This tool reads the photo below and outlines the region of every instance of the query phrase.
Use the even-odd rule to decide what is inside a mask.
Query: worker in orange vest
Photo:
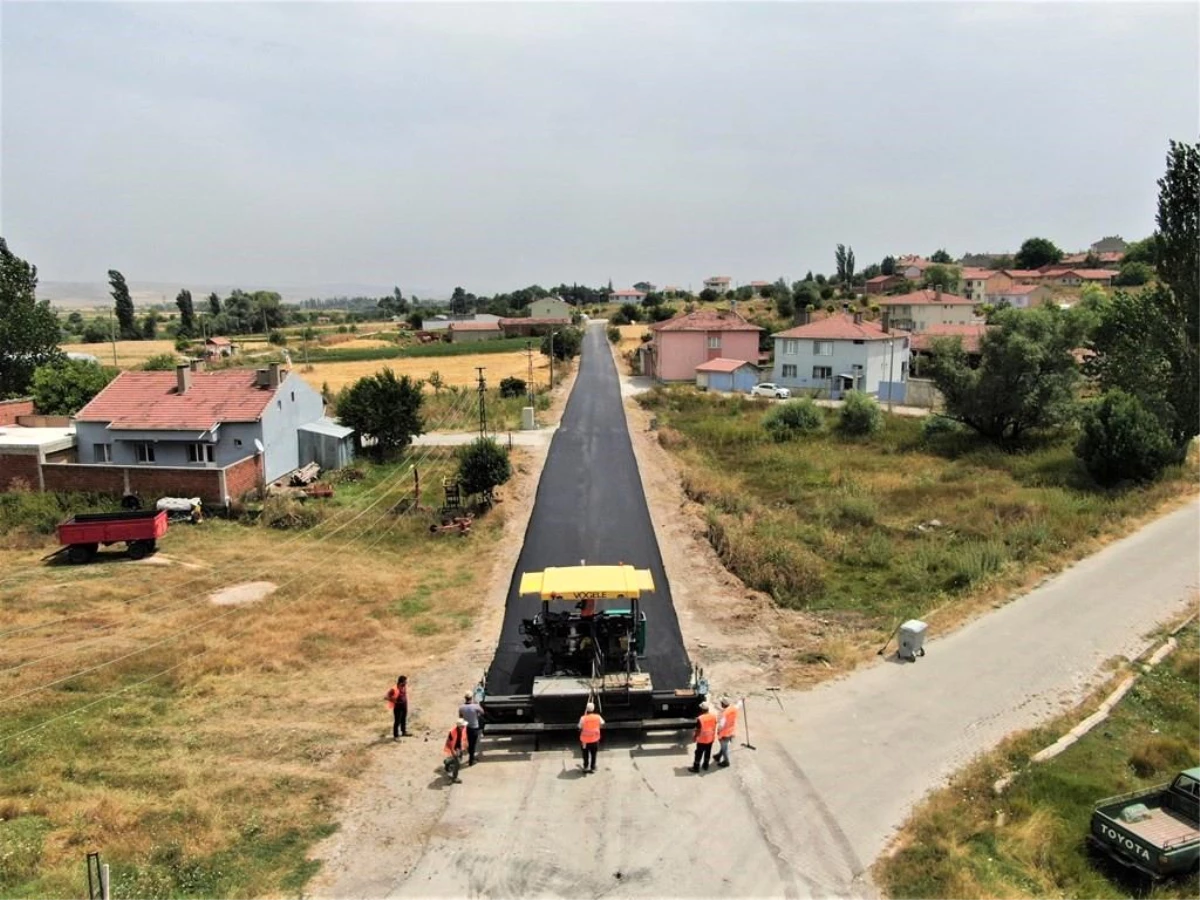
[[[737,706],[726,697],[722,697],[719,702],[720,710],[717,727],[717,736],[720,743],[720,748],[715,758],[720,767],[728,767],[730,763],[730,754],[736,732],[738,713]]]
[[[467,723],[465,719],[460,718],[455,725],[449,732],[443,748],[444,760],[444,768],[454,781],[458,780],[458,764],[461,760],[462,755],[467,751],[468,745]]]
[[[701,769],[708,770],[712,748],[717,733],[717,715],[711,711],[708,702],[701,702],[700,707],[701,712],[697,719],[697,725],[694,735],[696,745],[693,764],[688,771],[698,773]]]
[[[393,712],[393,739],[398,741],[400,736],[408,736],[406,726],[408,709],[407,682],[406,676],[401,675],[394,686],[389,689],[385,698],[389,707]]]
[[[584,714],[579,721],[578,725],[582,749],[584,773],[596,772],[596,761],[598,746],[601,736],[601,730],[605,723],[604,719],[596,713],[594,703],[589,701],[586,705]]]

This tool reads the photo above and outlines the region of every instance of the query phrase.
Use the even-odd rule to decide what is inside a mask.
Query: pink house
[[[642,372],[660,381],[695,381],[696,367],[714,359],[739,360],[757,364],[759,360],[759,334],[763,329],[750,323],[736,312],[722,310],[703,309],[649,326],[653,338],[645,347]]]

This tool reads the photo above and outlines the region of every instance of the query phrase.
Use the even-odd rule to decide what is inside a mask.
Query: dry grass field
[[[358,379],[389,367],[398,375],[408,375],[414,378],[427,379],[433,371],[438,371],[447,385],[472,386],[476,384],[478,365],[485,368],[484,374],[489,385],[496,386],[502,378],[513,376],[528,380],[529,361],[524,352],[472,354],[457,356],[406,358],[344,362],[312,363],[310,371],[300,367],[301,376],[319,391],[325,382],[334,393]],[[549,381],[548,359],[535,351],[534,358],[534,380],[537,385],[547,385]],[[298,363],[300,355],[293,352],[293,360]]]
[[[625,353],[638,347],[642,344],[641,336],[649,332],[648,326],[644,324],[618,325],[621,337],[617,347],[618,355],[623,359]]]
[[[175,354],[174,340],[154,340],[152,341],[120,341],[116,342],[117,356],[117,367],[123,369],[135,368],[141,365],[150,357],[163,354]],[[113,365],[112,343],[78,343],[61,345],[62,351],[90,354],[97,357],[103,365]]]
[[[482,519],[467,539],[430,537],[426,516],[398,517],[390,509],[412,481],[397,467],[369,467],[367,480],[340,486],[329,517],[308,532],[278,532],[264,526],[212,519],[197,527],[172,526],[156,555],[136,564],[115,553],[85,567],[39,563],[54,539],[16,526],[16,501],[0,509],[8,523],[0,541],[0,608],[4,609],[0,665],[0,896],[80,897],[86,851],[100,850],[112,868],[112,896],[251,896],[296,894],[317,866],[305,857],[310,843],[333,830],[333,801],[361,770],[391,724],[381,697],[400,669],[415,679],[410,728],[419,736],[445,725],[441,699],[422,695],[420,672],[459,641],[478,613],[480,585],[507,512],[502,505]],[[265,579],[279,585],[274,595],[248,606],[216,606],[208,597],[218,587]],[[424,459],[421,474],[433,486],[450,466],[449,453]],[[26,495],[22,503],[37,504],[44,495]],[[424,501],[437,506],[432,486]]]

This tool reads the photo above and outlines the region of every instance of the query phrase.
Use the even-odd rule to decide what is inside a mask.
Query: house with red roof
[[[1053,296],[1046,286],[1029,284],[1022,285],[1010,284],[1011,285],[993,293],[988,293],[985,298],[987,303],[997,306],[1010,306],[1018,308],[1027,308],[1044,304]]]
[[[884,297],[876,301],[881,308],[889,312],[893,323],[902,330],[921,332],[933,324],[965,324],[979,320],[975,310],[976,302],[965,297],[934,289],[924,289],[904,294]]]
[[[742,360],[717,358],[697,366],[695,370],[697,388],[704,390],[749,393],[759,381],[759,367],[754,363]]]
[[[449,322],[448,331],[451,343],[460,343],[498,339],[504,336],[501,320],[493,322],[487,321],[469,321]]]
[[[263,369],[242,368],[206,371],[180,364],[175,371],[123,371],[74,417],[79,464],[188,469],[223,468],[260,455],[262,475],[270,483],[313,461],[331,469],[348,460],[347,447],[353,431],[324,418],[324,400],[305,380],[275,363]]]
[[[815,392],[820,396],[837,399],[850,390],[859,390],[882,399],[903,402],[909,373],[910,353],[910,335],[904,331],[893,329],[888,321],[876,322],[866,320],[861,313],[837,314],[771,335],[775,346],[772,381],[795,391]]]
[[[642,374],[649,375],[660,381],[694,381],[698,366],[717,358],[759,363],[759,334],[764,329],[750,323],[738,313],[728,310],[701,309],[650,325],[651,340],[639,349]]]
[[[633,288],[613,291],[610,295],[610,301],[621,304],[628,303],[632,303],[636,305],[642,304],[647,295],[647,292]]]
[[[882,295],[887,293],[887,291],[902,284],[905,280],[904,276],[899,274],[891,275],[879,275],[866,280],[864,287],[866,295]]]
[[[979,304],[983,303],[988,294],[997,292],[1012,285],[1012,279],[1002,271],[976,267],[963,267],[961,271],[962,289],[962,295],[974,303]]]
[[[712,276],[705,279],[703,283],[705,289],[711,289],[721,296],[730,290],[732,280],[730,276]]]

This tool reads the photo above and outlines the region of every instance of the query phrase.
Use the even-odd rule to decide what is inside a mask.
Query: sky
[[[1138,239],[1153,230],[1156,193],[1169,139],[1195,141],[1200,130],[1200,5],[1193,3],[569,3],[7,3],[0,4],[0,234],[48,280],[102,282],[113,267],[132,281],[240,284],[249,289],[354,282],[437,296],[459,285],[483,295],[537,283],[692,285],[720,273],[742,282],[833,271],[836,243],[852,246],[860,268],[890,253],[1013,251],[1027,236],[1047,236],[1070,252],[1112,233]]]

